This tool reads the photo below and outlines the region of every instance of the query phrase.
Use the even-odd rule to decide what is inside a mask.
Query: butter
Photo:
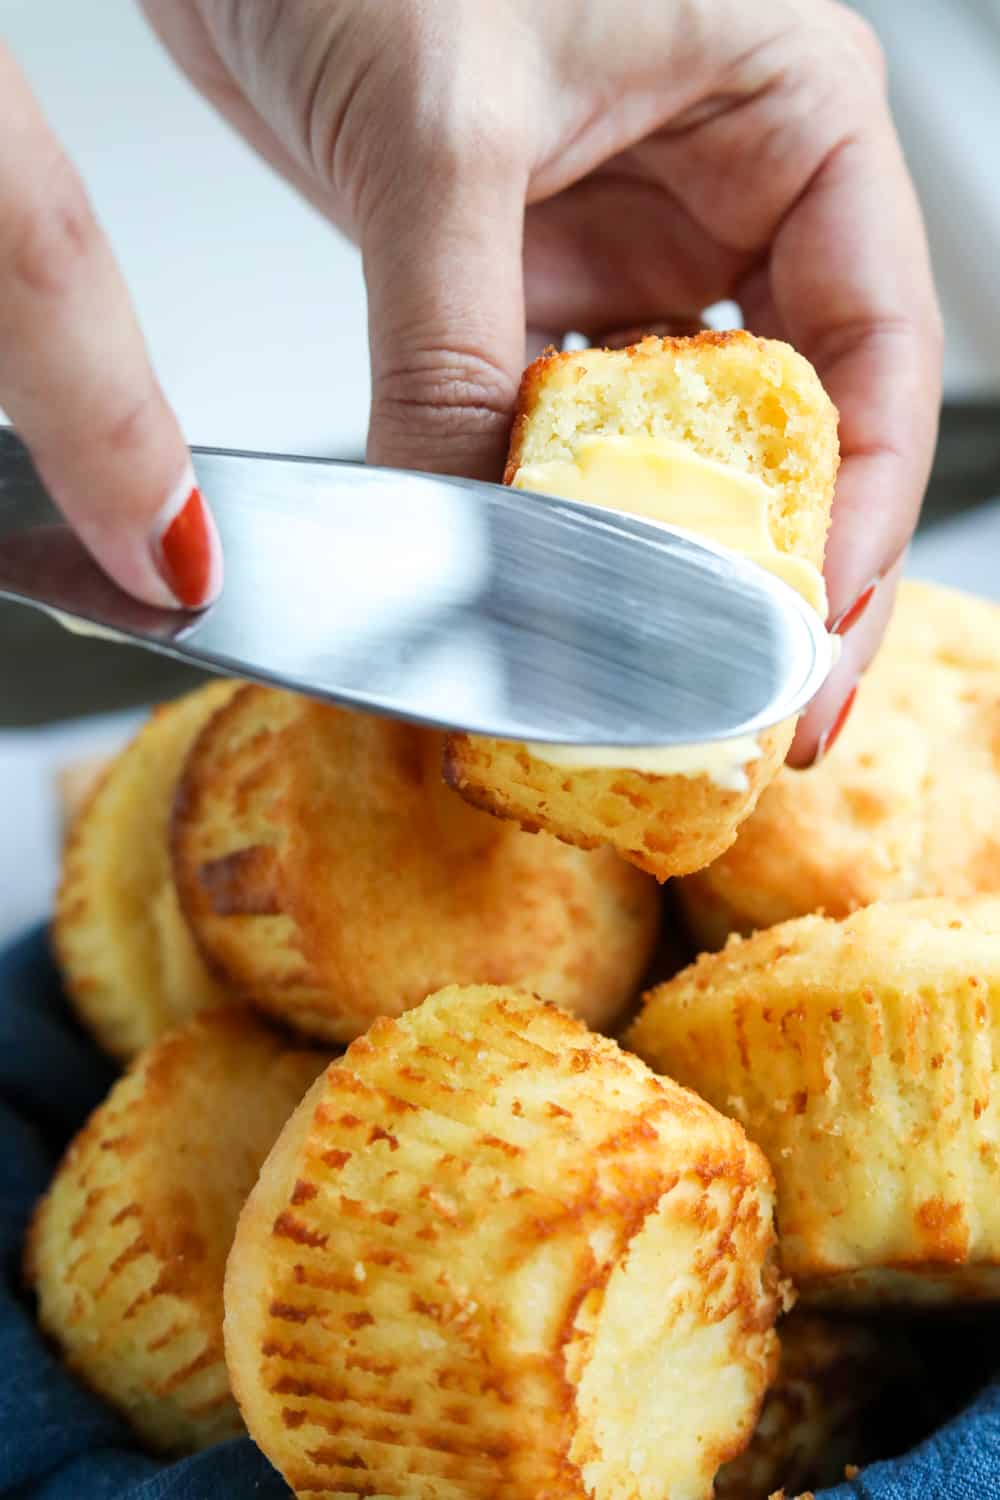
[[[600,505],[690,531],[744,555],[794,588],[825,618],[828,606],[822,573],[809,562],[779,551],[771,535],[769,521],[770,489],[762,479],[702,456],[675,440],[639,435],[592,435],[581,438],[568,458],[523,464],[514,476],[514,487],[572,501]],[[745,767],[762,754],[754,737],[747,737],[698,745],[628,748],[528,745],[531,754],[551,765],[572,768],[629,769],[650,775],[706,776],[721,789],[741,791],[748,787]]]
[[[828,605],[821,571],[806,561],[778,550],[769,528],[770,489],[762,479],[702,456],[677,441],[642,435],[593,435],[580,438],[570,459],[530,463],[519,467],[513,486],[573,501],[599,505],[685,529],[742,554],[795,588],[825,619]]]
[[[744,791],[749,787],[745,767],[761,756],[760,746],[751,735],[737,738],[701,744],[664,747],[608,747],[544,745],[529,744],[527,748],[533,756],[551,765],[577,770],[622,768],[650,775],[706,776],[722,790]]]
[[[68,633],[82,637],[99,639],[118,644],[135,644],[130,639],[109,628],[76,618],[50,607],[45,612]]]

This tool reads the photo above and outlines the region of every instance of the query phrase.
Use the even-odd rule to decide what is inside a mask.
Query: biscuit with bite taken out
[[[747,1443],[777,1360],[770,1169],[738,1126],[559,1009],[511,989],[450,987],[396,1020],[381,1018],[313,1087],[275,1145],[242,1214],[226,1273],[226,1350],[235,1393],[253,1438],[300,1497],[421,1496],[426,1500],[555,1500],[646,1500],[651,1495],[710,1500],[715,1471]]]
[[[741,332],[705,333],[689,338],[647,338],[625,349],[594,349],[546,355],[528,367],[522,381],[504,481],[514,485],[537,464],[573,458],[590,439],[632,437],[679,445],[685,452],[766,485],[766,528],[778,553],[819,570],[822,565],[838,463],[837,414],[809,363],[785,344]],[[445,755],[446,778],[472,804],[588,849],[606,844],[661,880],[705,867],[728,847],[785,758],[795,725],[788,721],[759,736],[757,758],[747,761],[736,779],[692,771],[662,775],[628,768],[626,751],[621,764],[604,767],[557,764],[541,758],[536,747],[458,734],[449,737]],[[698,512],[693,508],[688,525],[697,530]]]

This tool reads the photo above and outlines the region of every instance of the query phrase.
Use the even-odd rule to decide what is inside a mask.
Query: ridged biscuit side
[[[981,898],[964,902],[940,900],[874,904],[839,923],[811,915],[727,945],[650,994],[628,1040],[640,1056],[740,1119],[773,1165],[778,1187],[778,1224],[783,1264],[808,1300],[846,1306],[878,1301],[935,1302],[1000,1296],[1000,1095],[994,1079],[1000,1048],[1000,899]]]
[[[958,898],[1000,891],[1000,608],[994,603],[930,584],[904,579],[884,644],[862,683],[850,717],[832,752],[807,772],[780,770],[729,849],[709,867],[681,882],[678,891],[692,932],[701,947],[720,948],[729,931],[748,933],[816,910],[837,918],[879,899]]]
[[[206,1447],[241,1430],[224,1360],[222,1333],[224,1267],[240,1210],[278,1133],[323,1065],[323,1055],[291,1048],[287,1038],[236,1006],[195,1018],[142,1053],[72,1142],[32,1220],[26,1251],[26,1274],[37,1295],[39,1321],[76,1374],[122,1412],[150,1448],[174,1452]]]
[[[112,763],[73,822],[64,854],[53,928],[54,945],[66,992],[81,1018],[107,1052],[126,1059],[167,1029],[203,1008],[222,1004],[227,994],[203,964],[180,913],[171,878],[167,832],[175,786],[191,742],[237,687],[230,681],[213,682],[156,710],[148,723]]]
[[[395,1021],[380,1019],[316,1085],[280,1138],[242,1215],[226,1275],[226,1341],[233,1384],[251,1434],[297,1493],[314,1497],[422,1495],[428,1500],[504,1495],[509,1500],[629,1500],[653,1493],[708,1500],[715,1468],[746,1443],[774,1363],[774,1287],[769,1170],[736,1126],[552,1006],[508,990],[452,988]]]
[[[452,735],[447,740],[444,758],[445,779],[474,807],[517,823],[524,831],[545,832],[586,851],[608,847],[659,881],[706,867],[730,846],[739,827],[785,760],[795,727],[787,723],[759,736],[760,757],[747,765],[745,790],[722,789],[706,777],[659,776],[627,770],[577,769],[545,765],[519,743]]]
[[[650,338],[623,350],[594,349],[546,356],[529,367],[522,380],[505,478],[511,484],[522,463],[569,456],[574,440],[593,434],[645,434],[679,441],[699,454],[764,480],[771,488],[770,531],[777,546],[821,568],[838,464],[837,414],[811,366],[786,344],[733,332],[684,338]],[[760,736],[761,757],[747,765],[745,790],[725,790],[704,776],[656,776],[623,769],[570,770],[542,762],[520,744],[464,735],[450,735],[445,752],[446,779],[472,804],[589,849],[605,843],[660,880],[701,869],[727,849],[785,758],[795,726],[789,721]]]
[[[266,688],[245,688],[206,729],[193,748],[178,795],[173,824],[174,871],[182,906],[206,959],[227,983],[305,1033],[349,1041],[381,1014],[398,1014],[449,982],[521,983],[600,1025],[611,1025],[635,996],[656,940],[660,903],[654,884],[608,851],[588,855],[476,813],[442,783],[441,736],[431,731],[343,710]]]

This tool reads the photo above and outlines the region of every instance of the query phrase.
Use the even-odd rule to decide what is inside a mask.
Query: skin
[[[942,337],[921,217],[887,107],[882,53],[864,21],[831,1],[634,0],[624,26],[619,0],[381,0],[143,0],[147,17],[189,78],[263,157],[361,248],[368,291],[373,401],[367,454],[373,462],[497,478],[525,351],[571,327],[600,342],[622,328],[691,317],[720,297],[739,300],[754,332],[788,339],[814,363],[841,415],[842,466],[825,568],[833,618],[894,567],[914,528],[937,435]],[[155,379],[126,290],[81,187],[9,55],[0,54],[0,401],[27,442],[65,513],[109,573],[139,597],[160,599],[147,542],[151,525],[187,457],[179,427]],[[889,576],[845,642],[839,666],[800,725],[791,760],[806,764],[877,646],[892,604]]]

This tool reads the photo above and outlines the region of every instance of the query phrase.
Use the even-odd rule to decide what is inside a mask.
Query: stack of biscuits
[[[151,1450],[182,1454],[246,1430],[298,1496],[458,1500],[761,1500],[828,1483],[906,1446],[927,1385],[920,1327],[1000,1299],[1000,679],[1000,609],[940,588],[905,582],[887,639],[835,748],[808,772],[781,768],[795,724],[769,730],[724,777],[713,760],[560,759],[540,747],[447,736],[247,684],[220,680],[162,708],[89,788],[68,832],[53,938],[68,997],[83,1023],[126,1070],[69,1148],[30,1226],[24,1261],[42,1327],[80,1378],[121,1410]],[[573,496],[588,467],[686,475],[725,504],[757,506],[762,562],[822,596],[821,567],[837,469],[836,414],[810,366],[787,346],[735,332],[544,356],[525,373],[505,481]],[[683,913],[687,956],[663,917]]]

